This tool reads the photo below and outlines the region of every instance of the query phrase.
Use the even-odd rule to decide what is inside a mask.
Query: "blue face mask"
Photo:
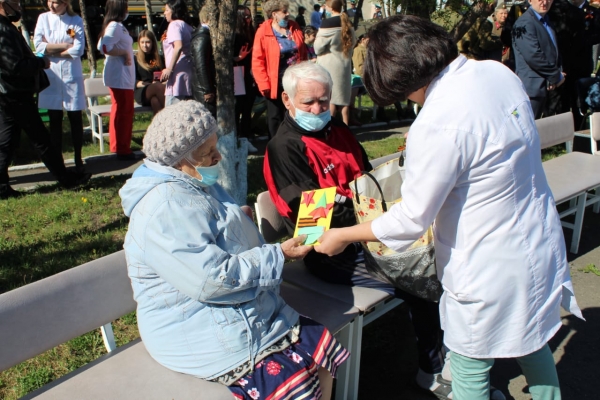
[[[285,18],[278,20],[278,22],[279,26],[283,28],[287,28],[288,24],[288,20],[287,20]]]
[[[312,113],[303,111],[296,108],[295,111],[295,115],[294,119],[299,126],[305,130],[314,132],[322,130],[331,120],[331,114],[329,109],[317,115]]]
[[[201,177],[201,179],[194,178],[194,180],[204,187],[210,186],[214,185],[217,181],[219,177],[219,163],[208,167],[198,166],[194,167]],[[193,166],[193,161],[188,159],[188,160]]]
[[[328,11],[326,11],[325,14],[326,18],[330,18],[332,17],[332,13]]]

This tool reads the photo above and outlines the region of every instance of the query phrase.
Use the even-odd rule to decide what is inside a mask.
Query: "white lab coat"
[[[121,89],[129,89],[134,90],[135,86],[135,64],[133,58],[133,40],[126,28],[119,22],[112,21],[106,27],[103,37],[99,40],[97,49],[106,55],[106,58],[103,75],[103,79],[104,85],[110,88]],[[124,57],[107,55],[105,54],[114,48],[124,50],[130,51],[131,64],[126,67]]]
[[[518,77],[500,63],[492,61],[474,61],[459,55],[428,87],[424,106],[411,128],[407,142],[406,175],[402,188],[403,201],[391,208],[386,215],[373,221],[372,229],[377,238],[392,249],[403,250],[418,238],[435,219],[434,232],[438,275],[445,290],[439,304],[445,343],[452,351],[473,358],[520,357],[540,349],[561,328],[559,305],[563,306],[582,319],[581,313],[576,303],[570,278],[562,229],[553,198],[541,164],[539,139],[528,98]]]
[[[36,52],[44,54],[48,43],[54,44],[61,43],[72,43],[73,47],[67,50],[72,58],[49,57],[51,64],[49,69],[45,70],[51,85],[39,94],[38,107],[43,109],[75,111],[82,110],[86,107],[81,59],[85,46],[85,40],[82,20],[78,15],[70,16],[66,13],[62,15],[58,15],[47,12],[40,15],[34,33],[34,44]],[[71,28],[75,33],[75,37],[71,38],[67,32]]]

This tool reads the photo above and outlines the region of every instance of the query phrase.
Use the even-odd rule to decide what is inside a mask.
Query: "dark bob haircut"
[[[364,84],[374,103],[383,106],[399,101],[405,100],[407,96],[430,83],[436,76],[458,56],[457,47],[453,39],[442,27],[422,18],[409,15],[395,15],[383,20],[372,27],[368,32],[369,42],[367,46],[367,56],[364,64],[363,77]]]
[[[166,3],[172,11],[172,17],[171,15],[172,20],[181,20],[185,21],[187,19],[188,9],[187,5],[185,0],[168,0]]]

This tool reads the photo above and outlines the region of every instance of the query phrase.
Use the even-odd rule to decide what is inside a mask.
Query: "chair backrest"
[[[598,141],[600,141],[600,112],[596,112],[591,115],[590,120],[590,128],[591,144],[592,154],[600,156],[600,152],[598,149]]]
[[[375,160],[370,160],[371,165],[373,169],[386,162],[393,159],[398,158],[400,157],[401,153],[402,152],[397,152],[392,154],[374,159]]]
[[[283,218],[277,210],[272,200],[268,191],[260,193],[257,197],[257,200],[255,205],[255,209],[259,230],[267,242],[271,243],[276,241],[288,234]]]
[[[560,114],[540,119],[535,121],[539,135],[541,148],[544,149],[559,144],[572,141],[574,137],[574,127],[573,116],[571,112]]]
[[[136,309],[136,305],[127,271],[127,266],[124,251],[120,251],[0,295],[0,371],[4,370],[46,351],[58,345],[102,326]]]
[[[86,97],[94,97],[107,96],[111,94],[108,87],[104,86],[103,78],[88,78],[84,80],[84,88]]]

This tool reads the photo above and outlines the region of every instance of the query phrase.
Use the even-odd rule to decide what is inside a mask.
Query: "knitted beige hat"
[[[217,132],[217,125],[215,120],[207,109],[197,101],[190,100],[179,102],[164,109],[156,114],[147,130],[143,140],[143,151],[149,160],[165,166],[174,166],[191,152],[200,146],[213,134]]]

